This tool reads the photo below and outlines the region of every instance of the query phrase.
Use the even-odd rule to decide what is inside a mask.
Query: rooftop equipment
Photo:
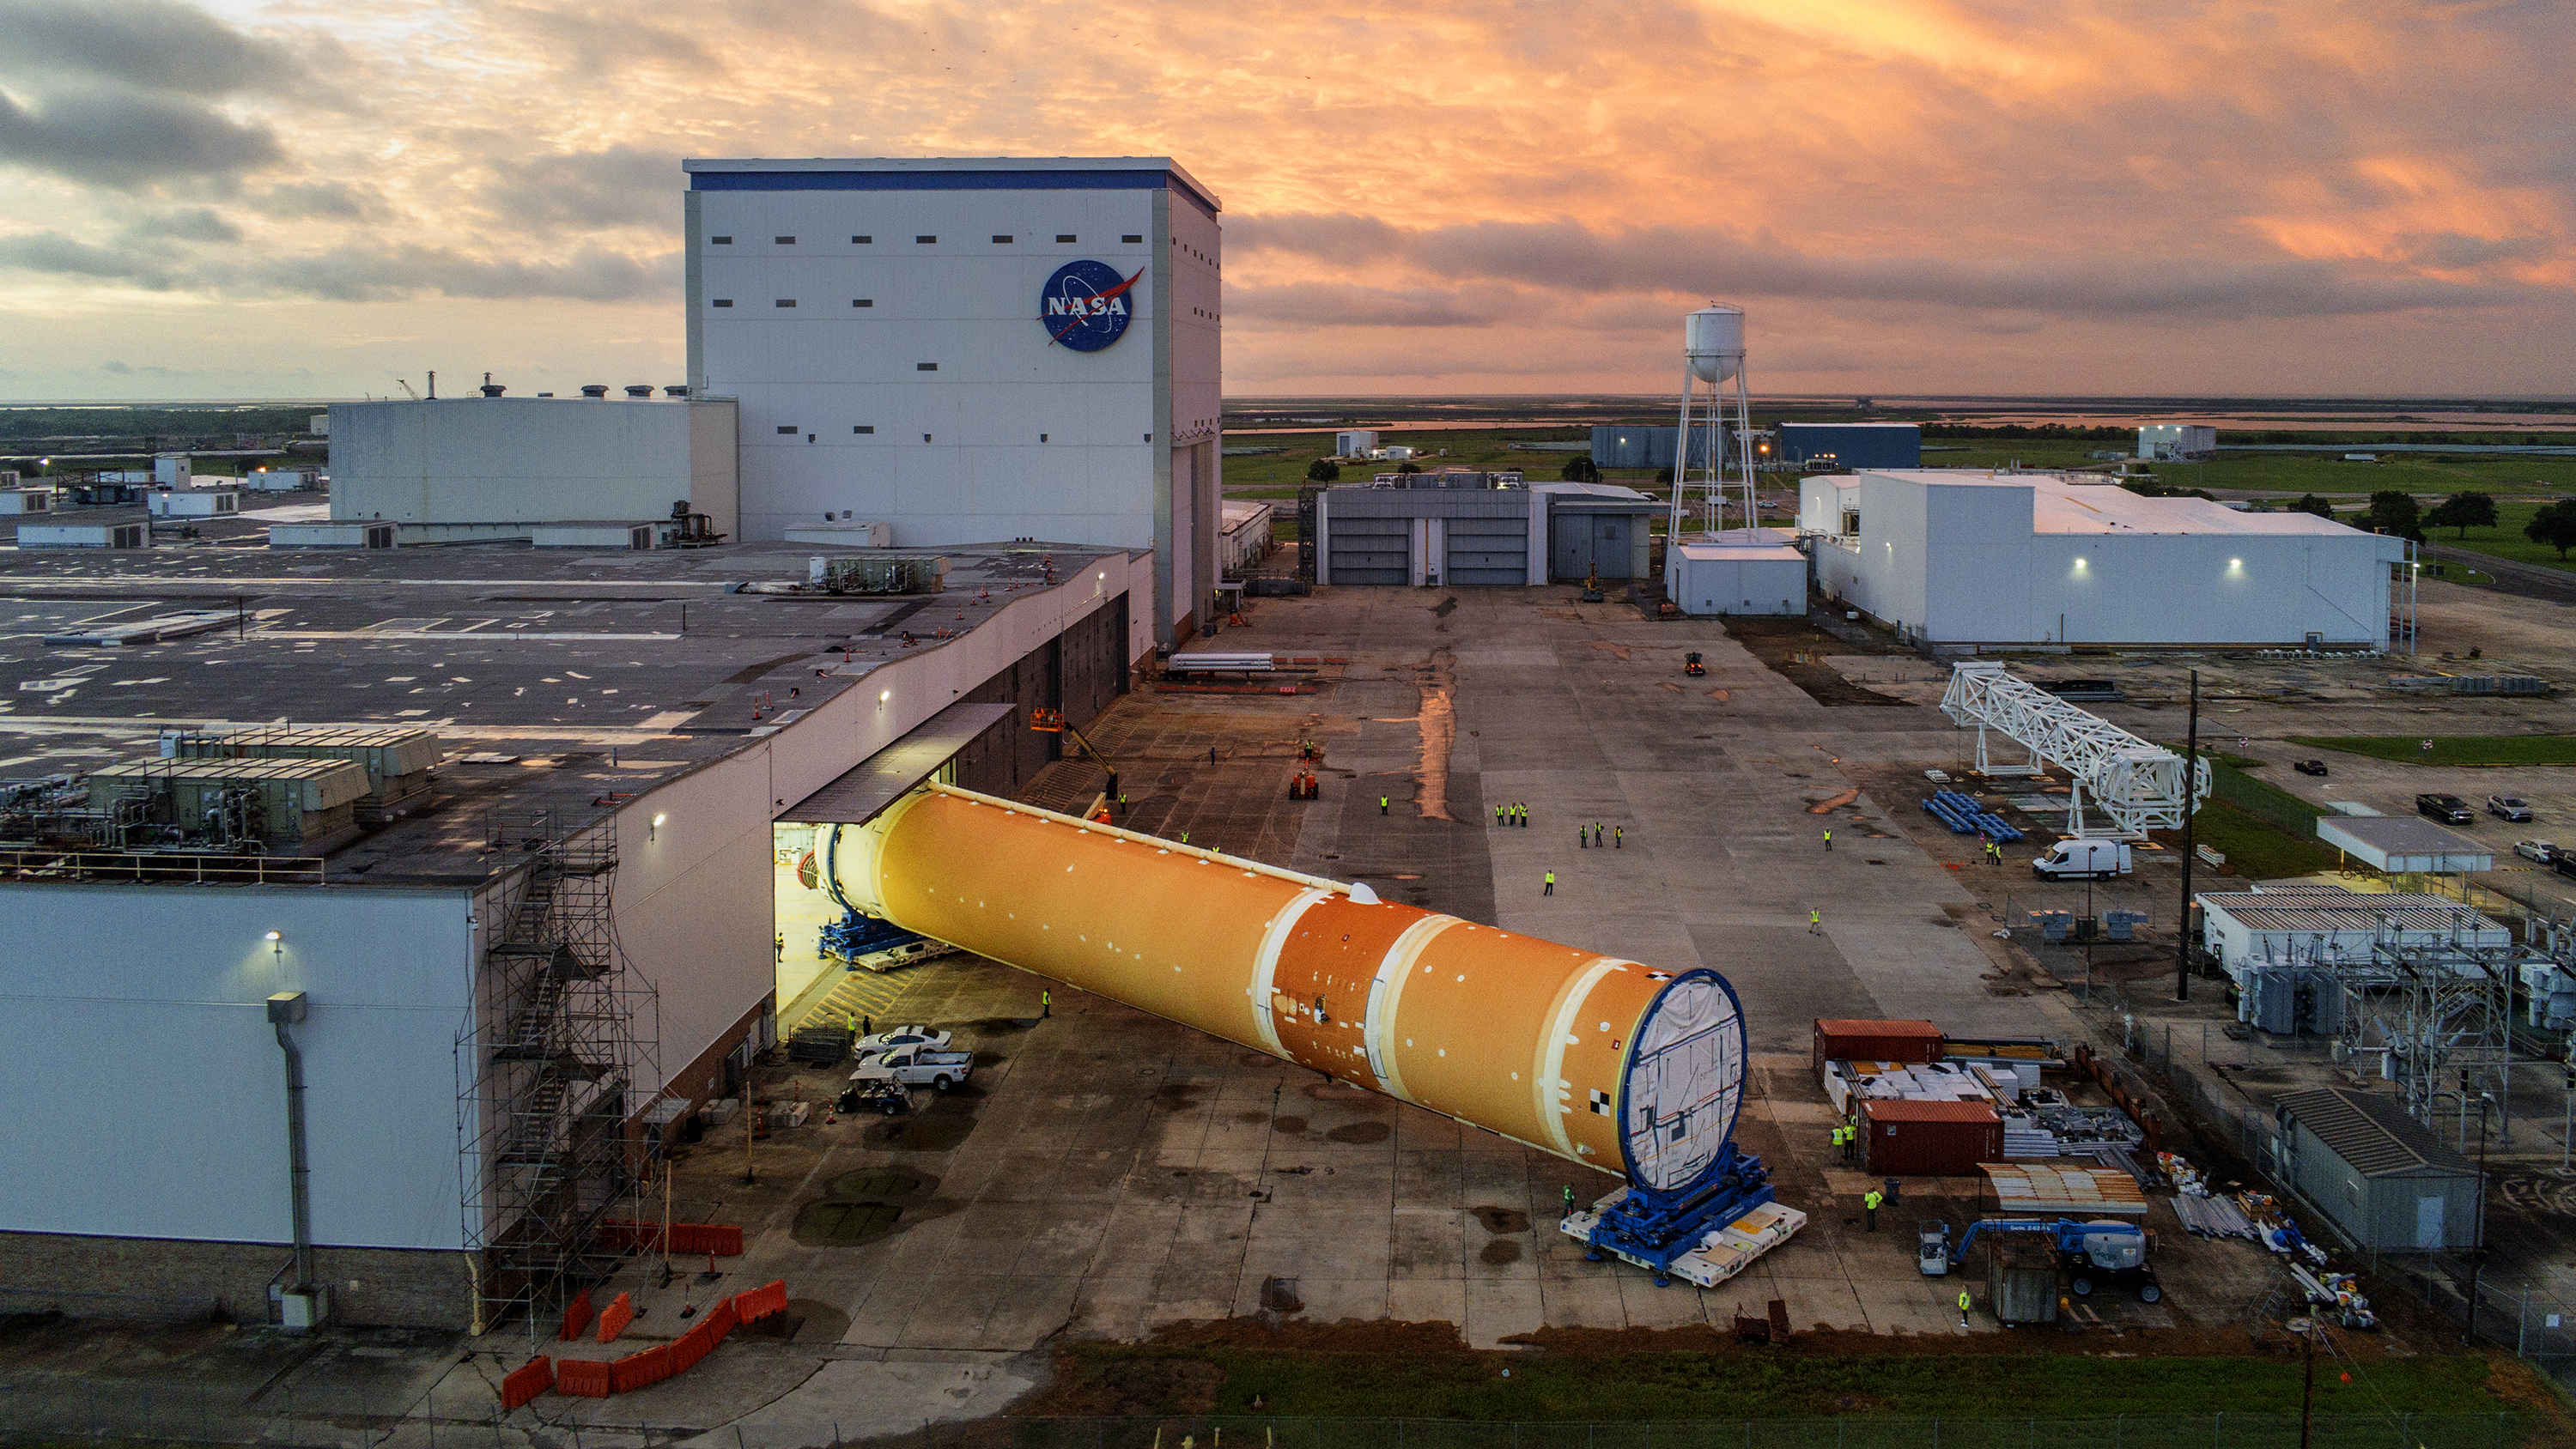
[[[401,814],[427,802],[441,751],[439,737],[427,731],[401,726],[317,727],[271,726],[220,732],[166,732],[161,739],[161,754],[166,759],[338,759],[356,764],[365,772],[368,789],[352,803],[358,816],[379,819]]]
[[[809,588],[834,594],[897,595],[941,592],[948,562],[944,556],[852,556],[812,558],[809,567]]]

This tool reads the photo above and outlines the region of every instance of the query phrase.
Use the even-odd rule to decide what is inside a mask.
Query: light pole
[[[2464,1310],[2464,1343],[2473,1343],[2478,1287],[2482,1268],[2487,1178],[2487,1114],[2493,1100],[2490,1094],[2482,1092],[2477,1095],[2480,1111],[2479,1144],[2475,1230],[2471,1258],[2471,1272]],[[2467,1088],[2468,1072],[2464,1069],[2462,1073],[2463,1093]]]
[[[2182,784],[2184,818],[2183,833],[2183,868],[2175,1000],[2186,1003],[2189,998],[2189,977],[2192,948],[2190,936],[2194,850],[2194,823],[2196,816],[2198,678],[2197,669],[2190,671],[2189,718]]]

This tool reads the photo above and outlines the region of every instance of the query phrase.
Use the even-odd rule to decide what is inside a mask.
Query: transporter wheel
[[[1672,1281],[1671,1277],[1665,1273],[1658,1272],[1653,1279],[1655,1286],[1660,1288],[1669,1287]]]
[[[2149,1282],[2139,1286],[2137,1296],[2141,1302],[2152,1305],[2160,1302],[2163,1296],[2160,1284]]]
[[[1587,1248],[1584,1256],[1587,1261],[1598,1262],[1603,1260],[1604,1254],[1597,1248]]]
[[[2079,1298],[2089,1298],[2093,1292],[2095,1285],[2093,1280],[2089,1275],[2078,1273],[2071,1278],[2069,1286],[2071,1294]]]
[[[944,1093],[950,1090],[952,1084],[950,1078],[943,1074],[935,1077],[933,1081],[934,1090],[940,1093]]]

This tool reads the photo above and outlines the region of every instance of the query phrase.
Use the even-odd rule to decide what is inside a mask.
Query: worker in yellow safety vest
[[[1957,1301],[1961,1322],[1960,1326],[1965,1330],[1969,1325],[1969,1316],[1971,1305],[1970,1294],[1964,1288],[1958,1294]]]
[[[1865,1213],[1865,1230],[1874,1233],[1876,1226],[1876,1213],[1884,1199],[1882,1193],[1876,1189],[1871,1189],[1865,1194],[1863,1202]]]

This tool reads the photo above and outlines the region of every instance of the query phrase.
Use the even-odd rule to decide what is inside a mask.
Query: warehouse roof
[[[2442,873],[2485,871],[2493,868],[2493,854],[2480,841],[2414,815],[2368,817],[2324,816],[2316,822],[2319,840],[2348,852],[2379,870]]]
[[[2499,945],[2510,938],[2507,928],[2456,900],[2424,893],[2372,893],[2323,890],[2195,895],[2198,903],[2255,931],[2326,934],[2374,932],[2384,924],[2409,932],[2495,933]]]
[[[2137,534],[2331,537],[2345,539],[2374,537],[2348,526],[2299,511],[2244,512],[2213,501],[2190,497],[2148,497],[2118,486],[2106,475],[2035,474],[1963,469],[1871,469],[1852,476],[1900,479],[1929,487],[1968,487],[2028,490],[2033,497],[2034,531],[2042,534]],[[2404,541],[2386,538],[2390,559],[2398,557]]]
[[[2283,1117],[2301,1123],[2360,1176],[2371,1178],[2400,1175],[2477,1175],[2478,1167],[2408,1115],[2394,1099],[2341,1088],[2320,1088],[2275,1098],[2276,1109]]]
[[[329,879],[433,886],[480,879],[489,871],[487,815],[546,809],[579,820],[782,728],[892,659],[947,647],[1031,592],[1073,578],[1108,549],[1000,543],[951,548],[943,593],[888,598],[803,592],[810,560],[833,545],[739,544],[692,550],[534,550],[523,544],[381,550],[270,550],[261,520],[205,520],[198,541],[139,550],[0,552],[0,590],[14,605],[0,632],[0,781],[32,780],[156,758],[161,732],[275,725],[399,725],[433,733],[441,743],[437,805],[331,852]],[[61,647],[42,639],[180,611],[221,611],[223,628],[146,645]]]

